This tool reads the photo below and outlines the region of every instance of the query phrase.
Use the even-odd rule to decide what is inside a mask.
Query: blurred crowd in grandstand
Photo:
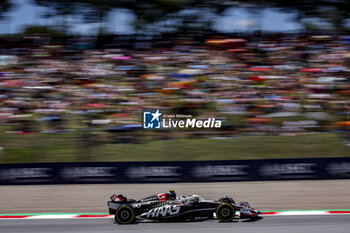
[[[1,38],[0,43],[0,126],[6,129],[6,133],[62,133],[74,131],[85,131],[94,137],[114,138],[116,142],[139,142],[142,137],[153,133],[152,138],[163,139],[171,135],[164,129],[155,133],[150,130],[142,130],[142,109],[159,109],[164,113],[190,114],[194,117],[205,119],[209,117],[223,120],[222,129],[188,129],[176,130],[176,135],[189,136],[205,136],[230,137],[239,135],[294,134],[333,131],[349,132],[350,122],[347,116],[350,110],[350,36],[285,34],[241,35],[233,37],[224,36],[174,39],[122,36],[102,36],[97,38],[77,37],[54,38],[45,36],[31,36],[19,38]]]

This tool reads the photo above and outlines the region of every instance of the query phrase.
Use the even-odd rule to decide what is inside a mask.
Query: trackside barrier
[[[180,182],[211,182],[234,181],[253,181],[276,180],[297,180],[320,179],[350,179],[350,157],[342,157],[340,158],[325,158],[291,159],[248,160],[195,161],[157,162],[96,162],[74,163],[44,163],[22,164],[0,164],[0,185],[48,184],[119,183],[157,183]]]

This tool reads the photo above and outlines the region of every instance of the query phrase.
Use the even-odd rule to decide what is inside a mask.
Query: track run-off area
[[[208,200],[217,200],[223,196],[230,196],[237,202],[244,201],[248,201],[252,207],[258,210],[291,210],[320,209],[324,210],[331,209],[350,209],[350,180],[316,180],[294,181],[272,181],[250,182],[188,183],[140,184],[95,184],[73,185],[24,185],[0,186],[0,214],[46,213],[105,213],[107,210],[107,202],[112,194],[122,194],[128,198],[137,199],[174,189],[178,195],[185,195],[198,194]]]

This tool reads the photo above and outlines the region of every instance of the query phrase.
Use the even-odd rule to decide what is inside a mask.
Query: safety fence
[[[350,157],[343,157],[339,158],[319,158],[297,159],[242,160],[199,161],[150,162],[94,162],[72,163],[42,163],[20,164],[0,164],[0,185],[46,184],[67,184],[120,183],[156,183],[179,182],[212,182],[235,181],[253,181],[276,180],[299,180],[322,179],[346,179],[350,178]]]

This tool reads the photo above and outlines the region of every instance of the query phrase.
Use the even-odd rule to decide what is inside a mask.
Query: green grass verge
[[[159,161],[216,160],[255,159],[291,158],[334,157],[350,156],[350,147],[344,145],[341,141],[341,135],[333,133],[323,133],[292,136],[260,136],[240,137],[229,139],[186,139],[182,138],[173,140],[163,141],[154,141],[142,144],[117,144],[103,145],[87,148],[83,146],[74,133],[67,133],[56,135],[49,134],[17,135],[3,135],[0,139],[0,146],[4,147],[3,156],[3,162],[8,163],[45,162],[99,161]]]

